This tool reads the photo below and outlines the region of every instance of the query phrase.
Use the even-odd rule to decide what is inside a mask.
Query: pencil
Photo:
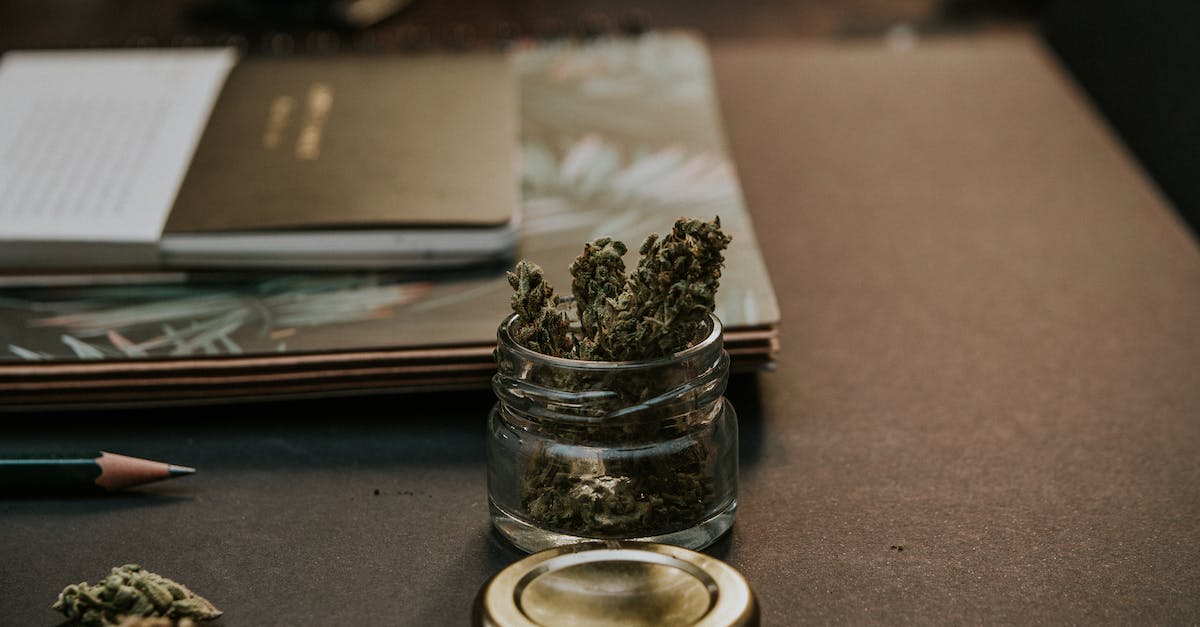
[[[15,494],[46,494],[68,492],[114,492],[156,481],[192,474],[196,469],[151,460],[100,451],[74,454],[53,453],[0,456],[0,493]]]

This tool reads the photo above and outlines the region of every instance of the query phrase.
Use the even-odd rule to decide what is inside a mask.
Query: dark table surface
[[[988,34],[893,40],[816,41],[723,39],[713,44],[716,80],[730,145],[782,308],[781,349],[775,370],[733,379],[729,394],[742,420],[740,509],[733,531],[707,551],[741,570],[760,597],[765,623],[1195,624],[1200,611],[1200,248],[1036,37]],[[217,625],[459,625],[468,623],[471,599],[486,578],[521,556],[488,528],[482,424],[494,397],[481,391],[210,407],[1,416],[7,428],[0,451],[80,445],[196,466],[198,474],[105,498],[0,500],[0,625],[55,625],[50,603],[66,584],[100,579],[112,566],[133,562],[182,581],[226,611]]]

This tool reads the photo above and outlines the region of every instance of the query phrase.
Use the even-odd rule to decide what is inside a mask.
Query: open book
[[[81,266],[203,268],[420,268],[458,266],[511,258],[519,222],[517,84],[507,56],[495,50],[464,53],[262,56],[240,57],[228,49],[132,49],[11,52],[0,61],[0,158],[0,266],[32,268]]]

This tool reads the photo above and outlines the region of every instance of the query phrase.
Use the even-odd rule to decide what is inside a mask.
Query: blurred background
[[[328,53],[336,50],[493,46],[519,38],[585,37],[662,28],[696,29],[715,42],[727,39],[918,37],[1027,29],[1043,39],[1055,54],[1194,233],[1200,233],[1200,85],[1196,68],[1200,59],[1200,2],[1193,0],[796,0],[693,1],[611,0],[603,3],[560,0],[482,2],[413,0],[0,0],[0,51],[23,48],[234,43],[250,51],[270,53]]]
[[[214,37],[231,34],[245,36],[251,45],[268,44],[261,39],[283,32],[300,38],[292,42],[303,47],[307,35],[319,31],[325,45],[333,32],[344,46],[348,38],[404,45],[473,45],[515,36],[561,36],[650,27],[684,27],[701,31],[711,38],[754,37],[868,36],[902,25],[926,32],[1027,26],[1036,22],[1050,3],[1043,0],[781,0],[714,1],[612,0],[606,2],[554,1],[437,2],[430,0],[1,0],[0,5],[0,44],[8,48],[105,42],[118,34],[145,43],[161,38]]]

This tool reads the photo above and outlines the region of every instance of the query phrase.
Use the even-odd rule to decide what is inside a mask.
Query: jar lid
[[[539,551],[514,563],[492,576],[478,592],[473,613],[474,625],[486,627],[524,627],[562,625],[683,626],[710,627],[757,626],[760,622],[757,602],[745,579],[728,564],[702,553],[670,545],[627,541],[610,541],[573,544]]]

